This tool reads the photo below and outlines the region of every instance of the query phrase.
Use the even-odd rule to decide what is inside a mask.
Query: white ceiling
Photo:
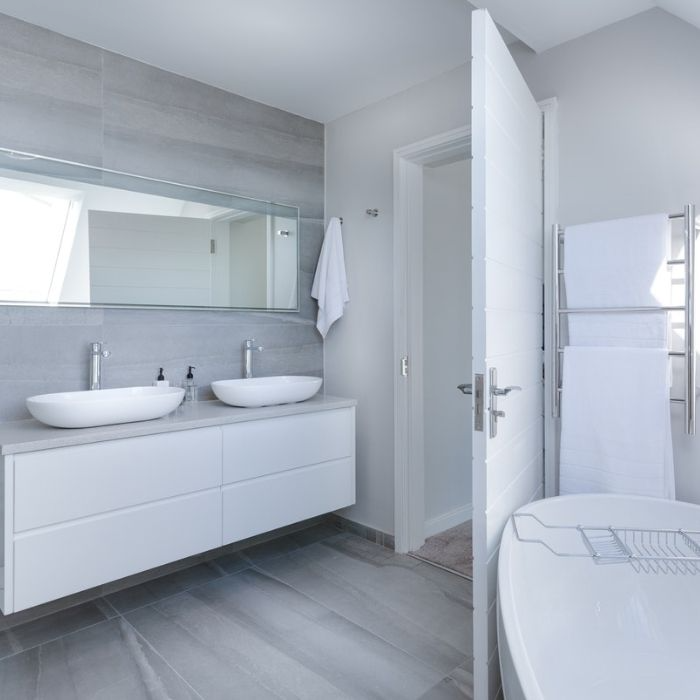
[[[658,5],[700,28],[700,0],[472,0],[380,0],[0,0],[0,12],[136,59],[321,122],[327,122],[459,66],[469,59],[469,15],[474,6],[487,7],[498,24],[539,52]]]
[[[494,19],[538,53],[570,40],[655,7],[659,7],[700,28],[700,0],[470,0],[475,6],[488,9]]]
[[[0,0],[1,12],[130,57],[324,123],[464,64],[469,58],[469,16],[473,6],[462,0]]]

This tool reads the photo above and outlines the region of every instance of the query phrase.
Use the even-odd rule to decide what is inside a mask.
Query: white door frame
[[[398,370],[395,376],[394,393],[395,548],[397,552],[408,552],[419,548],[425,541],[425,508],[422,349],[423,325],[422,301],[423,297],[423,167],[470,156],[471,128],[464,126],[395,150],[394,160],[394,355]],[[401,363],[403,357],[410,358],[409,377],[401,375]]]
[[[555,97],[538,102],[543,114],[543,205],[544,283],[544,484],[544,498],[558,495],[558,419],[553,418],[553,391],[554,363],[556,350],[553,346],[553,300],[554,284],[558,283],[557,274],[553,267],[553,228],[559,221],[559,163],[558,102]]]
[[[397,370],[394,383],[394,468],[395,506],[394,529],[396,551],[404,553],[418,549],[425,542],[425,486],[422,355],[423,241],[423,166],[448,160],[469,153],[471,145],[471,128],[466,126],[394,150],[394,354]],[[558,122],[556,97],[538,102],[544,116],[544,137],[543,160],[545,305],[544,312],[545,373],[544,392],[545,458],[544,463],[545,498],[556,495],[557,422],[552,416],[552,353],[550,349],[552,334],[552,305],[553,275],[546,272],[552,270],[552,226],[558,221]],[[400,372],[403,357],[410,358],[409,379]]]

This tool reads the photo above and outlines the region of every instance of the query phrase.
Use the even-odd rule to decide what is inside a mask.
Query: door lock
[[[489,368],[489,399],[490,429],[489,434],[491,439],[497,437],[497,427],[498,419],[507,417],[505,411],[498,409],[497,402],[498,397],[503,396],[507,396],[513,391],[521,391],[522,387],[513,385],[501,388],[498,387],[497,376],[497,368]]]

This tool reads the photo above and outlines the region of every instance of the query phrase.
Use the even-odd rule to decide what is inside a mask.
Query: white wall
[[[663,11],[652,10],[535,56],[521,44],[510,47],[534,94],[539,98],[555,96],[559,99],[560,139],[560,222],[564,224],[663,211],[680,211],[686,202],[700,202],[700,31]],[[700,439],[683,435],[682,406],[672,406],[677,493],[679,499],[700,503]]]
[[[357,398],[357,505],[345,512],[346,517],[388,533],[394,532],[393,467],[393,383],[396,370],[393,353],[393,149],[467,124],[469,110],[467,65],[327,124],[326,129],[326,217],[343,216],[343,233],[350,297],[345,316],[331,328],[325,343],[325,389],[327,393]],[[378,218],[367,217],[364,210],[377,207],[380,211]]]
[[[700,31],[660,10],[652,10],[537,55],[519,43],[509,47],[537,99],[559,98],[560,150],[560,222],[564,224],[660,211],[678,211],[688,201],[700,202]],[[393,388],[394,366],[392,348],[392,149],[467,123],[469,98],[468,65],[326,125],[326,216],[344,216],[344,235],[351,299],[346,315],[330,332],[325,346],[326,391],[358,398],[358,503],[346,516],[386,532],[393,532]],[[672,407],[678,498],[700,503],[700,437],[693,439],[682,434],[682,407]],[[368,207],[379,207],[381,216],[374,220],[363,214]]]
[[[471,298],[470,175],[469,161],[462,160],[450,164],[424,168],[423,317],[424,436],[425,454],[425,502],[426,534],[431,535],[463,522],[471,517],[471,398],[457,390],[458,383],[471,383]]]

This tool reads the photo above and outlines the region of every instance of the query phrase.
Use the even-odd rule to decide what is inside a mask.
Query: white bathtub
[[[503,686],[506,700],[692,700],[700,699],[700,574],[693,575],[636,573],[629,563],[597,565],[589,558],[564,558],[556,556],[540,545],[518,541],[510,520],[503,534],[498,570],[498,635]],[[535,514],[544,522],[559,525],[625,526],[643,528],[700,530],[700,506],[651,498],[597,495],[557,497],[533,503],[518,511]],[[579,542],[579,551],[586,552],[579,532],[542,530],[533,520],[518,520],[520,535],[532,537],[545,533],[550,544],[571,550]]]

